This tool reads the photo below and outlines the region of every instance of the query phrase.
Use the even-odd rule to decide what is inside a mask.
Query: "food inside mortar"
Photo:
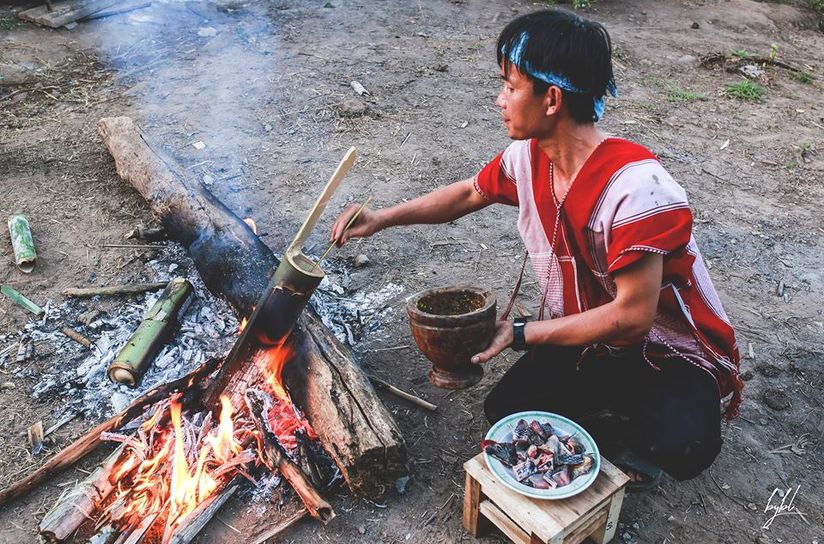
[[[576,434],[569,434],[547,423],[541,423],[535,420],[528,423],[521,418],[512,433],[512,442],[497,442],[485,439],[482,444],[483,451],[503,463],[513,477],[522,484],[538,489],[554,489],[568,485],[578,477],[588,474],[595,465],[594,453],[587,452],[584,444]]]
[[[485,297],[481,294],[470,290],[458,290],[460,291],[435,292],[421,298],[417,304],[419,310],[430,314],[439,315],[460,315],[472,312],[481,308],[485,305],[486,301]]]

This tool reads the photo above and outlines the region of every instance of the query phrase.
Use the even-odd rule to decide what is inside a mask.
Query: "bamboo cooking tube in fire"
[[[314,227],[331,197],[354,162],[357,154],[355,148],[350,148],[327,183],[305,220],[294,240],[287,249],[240,336],[227,356],[218,374],[204,397],[204,404],[212,409],[219,409],[218,396],[226,388],[235,372],[245,365],[256,349],[255,342],[268,347],[282,345],[288,337],[314,291],[326,274],[301,252],[302,245]]]
[[[253,389],[248,389],[245,394],[246,403],[259,434],[260,443],[264,461],[270,470],[278,469],[282,477],[286,479],[300,497],[310,514],[325,524],[335,517],[335,513],[331,506],[319,493],[296,464],[289,457],[281,445],[268,422],[268,416],[271,406],[270,397],[261,391]]]

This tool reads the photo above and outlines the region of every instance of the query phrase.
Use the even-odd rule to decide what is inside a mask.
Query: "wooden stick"
[[[137,294],[150,291],[154,291],[165,288],[169,282],[152,282],[150,283],[137,283],[102,287],[80,288],[68,288],[61,293],[65,296],[82,298],[100,295],[105,295]]]
[[[48,542],[62,542],[70,537],[87,519],[91,518],[97,507],[111,492],[115,488],[109,479],[113,469],[125,449],[125,444],[120,444],[103,462],[100,466],[82,481],[69,490],[60,497],[49,512],[44,516],[39,526],[39,532]]]
[[[184,523],[177,528],[174,533],[169,542],[171,544],[189,544],[198,534],[210,519],[215,516],[218,511],[229,498],[238,490],[240,483],[239,475],[222,490],[214,494],[200,504],[185,518]]]
[[[260,450],[263,454],[264,462],[270,470],[277,469],[282,477],[288,482],[300,497],[310,514],[315,518],[325,524],[335,517],[335,513],[331,506],[318,492],[295,463],[286,454],[268,423],[268,416],[271,405],[271,401],[268,395],[256,389],[248,389],[245,394],[246,403],[259,434]]]
[[[433,412],[437,410],[438,406],[420,398],[410,393],[404,391],[376,377],[370,375],[369,378],[372,383],[395,395],[408,401],[422,408]]]
[[[94,344],[93,342],[81,334],[70,327],[65,326],[60,329],[63,334],[69,338],[75,341],[89,349],[91,349]]]
[[[145,249],[162,249],[168,246],[161,244],[104,244],[100,247],[107,248],[113,248],[126,249],[130,248]]]
[[[346,224],[340,236],[333,241],[313,266],[312,270],[319,266],[333,248],[340,238],[355,222],[363,210],[369,203],[372,198],[371,193],[360,206]]]
[[[0,506],[26,493],[44,481],[70,466],[97,447],[101,443],[100,436],[103,432],[113,431],[142,414],[144,409],[159,401],[166,399],[176,390],[191,391],[197,383],[217,369],[220,359],[210,359],[186,376],[165,384],[158,385],[135,400],[120,413],[95,427],[83,436],[65,448],[32,473],[0,492]]]
[[[251,544],[263,544],[270,539],[276,536],[290,528],[293,525],[308,515],[308,510],[304,507],[294,513],[281,521],[257,537]]]

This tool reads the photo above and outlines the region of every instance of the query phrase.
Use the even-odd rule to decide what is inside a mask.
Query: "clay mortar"
[[[420,350],[433,364],[428,376],[431,383],[439,387],[450,389],[466,388],[478,382],[484,373],[481,366],[470,363],[470,358],[487,347],[494,336],[496,313],[496,296],[490,291],[483,288],[462,285],[442,288],[427,289],[412,296],[407,303],[407,314],[414,339]]]

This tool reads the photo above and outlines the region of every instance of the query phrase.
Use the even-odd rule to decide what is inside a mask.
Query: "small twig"
[[[438,406],[404,391],[380,379],[373,376],[369,376],[370,381],[374,384],[397,396],[406,400],[422,408],[433,412],[437,410]]]
[[[377,348],[370,350],[373,352],[392,351],[397,350],[408,349],[411,347],[407,344],[403,345],[401,345],[389,347],[381,348]]]
[[[100,247],[107,248],[122,248],[153,249],[161,249],[166,247],[166,245],[152,244],[104,244]]]
[[[88,349],[91,349],[94,344],[93,342],[81,334],[70,327],[65,326],[60,329],[61,333],[82,345]]]
[[[747,505],[738,499],[728,494],[717,481],[712,474],[713,473],[708,472],[709,476],[724,496],[731,500],[743,508],[748,509]]]

